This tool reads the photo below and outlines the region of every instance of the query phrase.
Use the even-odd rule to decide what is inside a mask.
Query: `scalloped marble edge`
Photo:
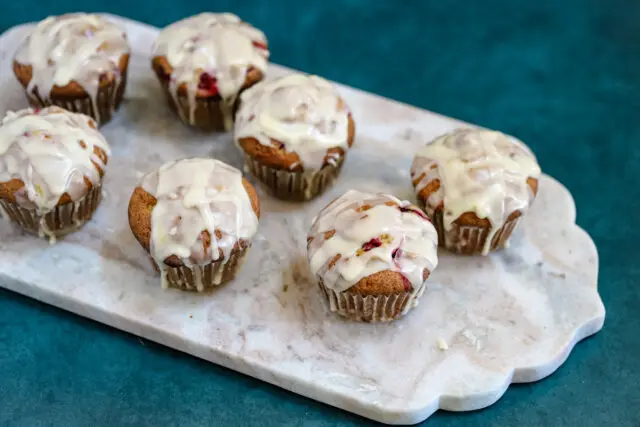
[[[375,420],[390,424],[414,424],[423,421],[439,409],[451,411],[471,411],[489,406],[499,400],[511,383],[521,383],[537,381],[550,375],[563,364],[576,344],[583,339],[598,332],[604,326],[605,310],[599,295],[599,308],[592,318],[587,319],[566,338],[566,343],[550,359],[531,366],[512,367],[497,385],[488,391],[459,395],[452,393],[441,392],[439,397],[421,405],[395,407],[387,406],[379,400],[372,402],[345,395],[341,388],[332,388],[325,384],[323,389],[312,382],[306,382],[288,372],[259,364],[252,360],[245,360],[240,357],[207,347],[196,341],[188,341],[178,335],[174,335],[153,325],[139,323],[116,313],[110,313],[102,307],[58,293],[45,290],[34,283],[4,274],[0,265],[0,286],[38,300],[179,350],[279,386],[305,396]],[[588,246],[595,262],[593,275],[596,279],[593,290],[597,294],[598,255],[596,246],[588,234],[575,223],[576,212],[573,198],[567,189],[551,177],[544,176],[547,185],[557,186],[563,196],[567,209],[562,220],[572,225],[571,230]],[[445,127],[467,124],[457,120],[338,84],[340,90],[348,92],[353,96],[365,96],[377,103],[384,103],[412,115],[429,116],[448,123]],[[103,13],[108,18],[123,24],[154,32],[157,28],[125,18]],[[30,24],[23,24],[9,29],[0,36],[0,41],[21,30]],[[271,75],[288,73],[290,69],[278,66],[270,66]],[[133,38],[132,46],[138,42]]]

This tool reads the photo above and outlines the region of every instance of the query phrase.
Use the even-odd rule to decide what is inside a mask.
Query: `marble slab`
[[[575,224],[575,205],[569,192],[550,176],[542,177],[539,196],[507,250],[487,257],[457,257],[443,252],[420,305],[401,321],[382,325],[348,323],[329,313],[311,277],[305,259],[305,236],[312,217],[326,203],[349,188],[386,191],[413,200],[408,171],[413,153],[428,139],[464,123],[343,86],[338,87],[352,109],[357,123],[357,142],[347,159],[345,169],[336,187],[312,203],[298,204],[276,201],[261,191],[264,215],[248,260],[237,280],[210,295],[198,295],[160,288],[160,281],[128,228],[126,212],[129,195],[141,176],[168,160],[190,156],[213,156],[240,167],[242,163],[229,135],[208,136],[185,128],[167,109],[150,68],[148,53],[158,29],[118,17],[110,17],[125,25],[134,48],[125,103],[114,121],[102,129],[114,149],[105,180],[105,199],[91,224],[54,245],[23,234],[10,223],[0,222],[0,286],[188,353],[348,411],[388,424],[420,423],[437,410],[464,411],[486,407],[499,399],[511,383],[538,381],[554,372],[566,359],[577,342],[603,328],[605,311],[597,290],[598,253],[590,237]],[[9,70],[15,47],[30,27],[20,25],[0,37],[0,114],[27,106],[21,90]],[[274,64],[268,74],[277,75],[291,71]]]

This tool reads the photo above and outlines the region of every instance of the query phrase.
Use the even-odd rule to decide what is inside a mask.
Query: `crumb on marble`
[[[449,349],[447,342],[441,337],[440,336],[437,340],[437,344],[440,351],[445,351]]]
[[[189,318],[192,319],[193,317],[192,313],[191,315],[190,313]]]
[[[286,284],[284,284],[283,288],[283,292],[287,292],[288,290],[288,285]]]

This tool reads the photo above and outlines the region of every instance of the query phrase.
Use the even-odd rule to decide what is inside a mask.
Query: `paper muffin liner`
[[[436,211],[433,217],[433,222],[438,234],[439,245],[454,253],[470,255],[477,254],[486,254],[491,251],[508,246],[508,240],[519,221],[520,217],[508,221],[501,227],[494,232],[493,229],[473,226],[461,226],[453,223],[450,230],[446,230],[444,224],[442,211]],[[492,239],[490,244],[486,241],[490,238]]]
[[[53,105],[58,106],[72,112],[83,113],[93,118],[99,126],[103,125],[112,119],[114,113],[118,108],[123,98],[127,80],[126,71],[119,79],[115,79],[109,84],[99,88],[95,100],[89,95],[77,98],[65,97],[49,95],[47,98],[43,98],[36,92],[32,93],[26,92],[27,97],[31,105],[37,108],[41,108]]]
[[[231,100],[223,100],[218,97],[202,98],[197,97],[191,100],[188,96],[175,93],[166,82],[161,82],[162,87],[169,105],[172,110],[177,113],[180,118],[185,124],[196,127],[203,131],[214,132],[223,132],[231,130],[233,126],[235,106],[237,97]],[[195,102],[192,108],[191,102]]]
[[[190,291],[205,292],[223,284],[233,279],[244,263],[249,248],[245,249],[232,253],[227,260],[213,262],[205,265],[200,265],[173,267],[164,264],[159,268],[162,279],[162,286],[165,288],[171,287],[185,291]],[[157,269],[159,264],[152,260]]]
[[[275,169],[264,165],[247,154],[245,154],[245,163],[252,174],[265,185],[272,195],[283,200],[298,201],[304,201],[312,199],[322,193],[333,184],[340,172],[344,161],[344,156],[340,156],[335,165],[328,165],[317,171],[294,172],[280,169]]]
[[[4,199],[0,200],[0,209],[7,218],[17,224],[24,230],[32,234],[48,238],[51,242],[55,242],[55,239],[75,231],[81,227],[91,219],[99,204],[101,199],[101,185],[94,185],[84,198],[78,201],[57,206],[51,211],[43,215],[35,210],[25,208],[9,201]]]
[[[399,319],[418,304],[420,298],[424,292],[426,285],[426,281],[419,287],[411,292],[405,292],[388,295],[370,296],[362,296],[348,290],[342,292],[338,292],[325,286],[322,279],[318,279],[318,285],[321,291],[327,300],[330,311],[349,319],[355,321],[374,323],[379,322],[387,322]]]

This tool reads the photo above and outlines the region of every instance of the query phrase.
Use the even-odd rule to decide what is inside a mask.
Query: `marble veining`
[[[539,195],[507,249],[485,257],[456,257],[441,251],[437,268],[418,307],[400,321],[381,325],[353,324],[329,313],[314,283],[305,257],[306,235],[313,217],[328,202],[349,188],[394,193],[397,197],[414,201],[409,172],[412,156],[427,141],[464,123],[339,85],[338,89],[358,120],[358,137],[336,186],[316,200],[303,204],[281,202],[260,191],[263,215],[245,266],[235,281],[206,296],[159,288],[157,275],[129,230],[126,217],[128,198],[140,176],[177,157],[212,156],[240,168],[243,162],[229,134],[210,137],[191,131],[171,114],[148,67],[150,47],[157,34],[156,28],[111,16],[126,28],[133,50],[127,97],[117,118],[101,129],[111,143],[112,155],[104,183],[105,198],[93,220],[82,229],[50,247],[48,242],[22,234],[16,227],[0,221],[0,285],[7,288],[272,383],[317,400],[389,424],[419,423],[439,408],[460,412],[484,407],[497,401],[511,382],[530,382],[546,377],[561,365],[577,342],[601,329],[606,314],[597,290],[598,253],[590,237],[575,224],[575,206],[566,188],[546,175],[541,178]],[[21,87],[9,72],[0,74],[0,114],[26,106]],[[0,68],[9,70],[12,53],[29,29],[22,25],[3,34],[0,42]],[[285,75],[289,70],[271,65],[268,75]]]

